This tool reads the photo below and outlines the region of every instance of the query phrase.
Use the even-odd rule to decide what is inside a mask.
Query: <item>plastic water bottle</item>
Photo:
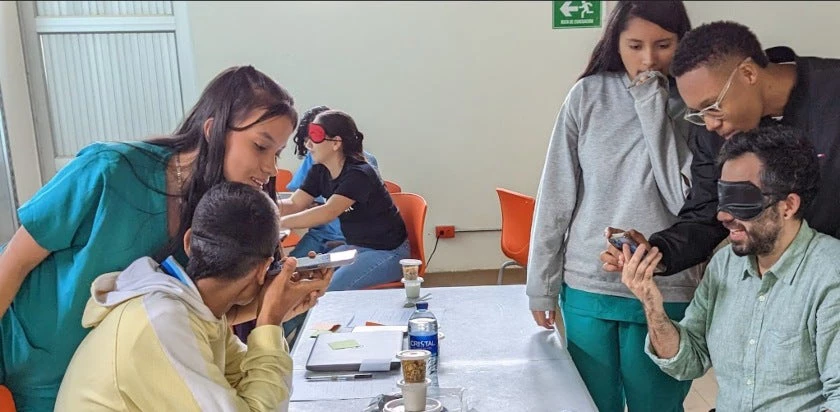
[[[431,379],[432,385],[437,385],[437,371],[439,355],[438,334],[438,323],[433,313],[428,310],[428,302],[416,302],[416,310],[409,320],[408,326],[409,344],[409,349],[421,349],[431,351],[431,356],[427,365],[427,377]]]

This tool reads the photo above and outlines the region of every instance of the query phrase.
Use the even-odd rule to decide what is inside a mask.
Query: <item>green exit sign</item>
[[[596,28],[601,27],[602,11],[602,1],[553,1],[553,29],[574,28]]]

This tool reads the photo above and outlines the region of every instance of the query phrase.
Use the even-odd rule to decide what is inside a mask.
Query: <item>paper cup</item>
[[[424,280],[423,278],[419,278],[414,280],[411,280],[404,278],[400,280],[404,284],[405,288],[406,297],[409,299],[415,299],[419,298],[420,294],[421,284]]]
[[[394,399],[384,405],[383,412],[409,412],[404,403],[404,399]],[[443,409],[443,405],[439,400],[432,398],[426,398],[425,409],[421,409],[421,411],[426,412],[441,412]]]
[[[413,350],[404,350],[398,353],[397,356],[401,363],[403,379],[404,383],[422,383],[426,381],[426,366],[432,352],[425,350],[411,349]]]
[[[422,263],[422,261],[415,259],[401,259],[399,262],[402,267],[403,277],[407,280],[414,280],[418,279],[420,266]]]
[[[397,383],[402,392],[403,398],[403,404],[406,412],[423,412],[427,410],[427,389],[432,380],[427,378],[423,382],[415,383],[407,383],[401,378]]]

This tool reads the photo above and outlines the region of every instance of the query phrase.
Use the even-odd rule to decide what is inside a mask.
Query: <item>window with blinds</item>
[[[17,200],[15,195],[12,172],[10,161],[9,147],[5,123],[4,104],[2,90],[0,86],[0,247],[10,240],[17,227],[17,217],[15,211],[17,208]]]
[[[93,141],[138,140],[151,136],[171,133],[183,115],[186,101],[191,104],[194,94],[194,77],[184,2],[160,1],[36,1],[20,3],[21,25],[24,32],[24,45],[36,122],[36,130],[44,180],[48,179],[82,148]]]

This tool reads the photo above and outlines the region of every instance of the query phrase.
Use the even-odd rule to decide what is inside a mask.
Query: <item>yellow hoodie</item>
[[[63,379],[56,403],[56,411],[271,411],[287,409],[291,386],[292,363],[281,326],[260,326],[250,333],[247,347],[233,333],[225,318],[217,319],[205,304],[193,282],[181,271],[177,278],[162,272],[155,260],[145,257],[134,262],[123,272],[102,275],[94,281],[82,321],[84,327],[93,328],[78,348]]]

